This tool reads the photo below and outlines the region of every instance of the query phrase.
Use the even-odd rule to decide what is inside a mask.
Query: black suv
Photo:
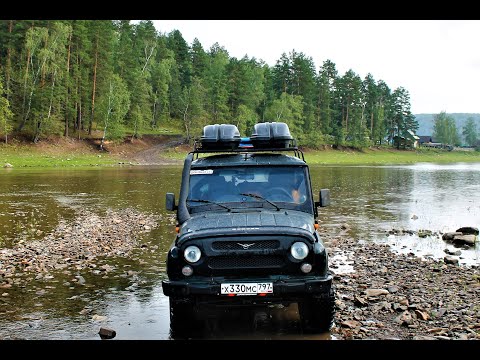
[[[241,138],[236,126],[229,124],[206,125],[202,136],[185,159],[178,205],[176,205],[174,193],[166,193],[166,209],[177,212],[177,235],[167,257],[167,279],[162,282],[163,291],[170,301],[170,326],[172,334],[182,333],[196,321],[202,320],[202,315],[208,307],[264,306],[268,305],[297,303],[303,330],[327,332],[333,324],[335,296],[331,273],[328,268],[328,253],[317,231],[318,207],[329,205],[329,189],[320,189],[319,202],[314,201],[310,180],[309,169],[286,124],[279,122],[256,123],[251,137]]]

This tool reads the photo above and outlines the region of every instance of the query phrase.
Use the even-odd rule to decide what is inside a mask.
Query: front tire
[[[191,337],[196,328],[194,325],[197,323],[195,307],[193,303],[187,299],[180,298],[170,297],[169,301],[170,311],[170,334],[172,338],[186,338]]]
[[[309,332],[328,332],[332,328],[334,320],[335,310],[335,296],[334,289],[332,286],[328,293],[308,297],[298,302],[299,314],[303,330]]]

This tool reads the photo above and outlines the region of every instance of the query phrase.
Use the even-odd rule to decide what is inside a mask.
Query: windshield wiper
[[[207,203],[217,205],[226,209],[230,212],[231,210],[230,208],[224,205],[223,204],[208,200],[202,199],[188,199],[185,201],[190,202],[196,202]]]
[[[281,208],[273,202],[259,195],[252,193],[240,193],[240,195],[252,197],[258,199],[260,199],[272,205],[273,206],[279,211],[281,210]]]

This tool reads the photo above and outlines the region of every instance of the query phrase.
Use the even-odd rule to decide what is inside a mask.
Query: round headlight
[[[306,258],[309,252],[309,250],[306,244],[302,242],[295,242],[291,247],[291,254],[295,259],[300,260]]]
[[[184,257],[186,261],[190,263],[194,263],[198,261],[199,260],[201,256],[201,252],[199,248],[196,246],[189,246],[185,249],[184,253]]]

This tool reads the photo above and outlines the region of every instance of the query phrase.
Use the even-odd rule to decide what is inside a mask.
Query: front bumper
[[[239,282],[245,283],[250,282],[273,282],[273,294],[268,294],[268,297],[300,297],[309,294],[313,295],[318,294],[324,294],[329,292],[332,285],[333,278],[330,274],[324,277],[291,277],[279,278],[273,277],[249,279],[237,279],[213,278],[203,281],[197,279],[192,281],[186,280],[178,281],[162,280],[162,286],[164,295],[182,298],[200,296],[213,296],[228,297],[225,295],[220,295],[220,287],[221,283],[228,282],[230,283]]]

